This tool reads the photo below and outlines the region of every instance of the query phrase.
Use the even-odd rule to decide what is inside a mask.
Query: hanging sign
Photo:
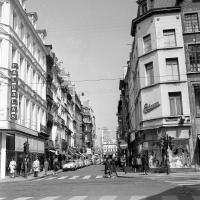
[[[10,116],[11,120],[17,120],[17,113],[18,97],[18,64],[16,63],[12,63],[11,70],[11,99]]]

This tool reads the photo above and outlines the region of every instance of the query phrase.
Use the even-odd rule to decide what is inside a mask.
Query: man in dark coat
[[[149,167],[147,157],[145,154],[143,154],[141,159],[142,161],[142,167],[144,174],[144,175],[148,175],[147,172]]]

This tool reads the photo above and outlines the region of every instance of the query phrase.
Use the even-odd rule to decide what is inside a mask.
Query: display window
[[[169,160],[170,168],[187,168],[191,167],[190,155],[189,148],[189,140],[187,139],[181,139],[179,140],[172,140],[172,148],[170,149],[168,149]]]

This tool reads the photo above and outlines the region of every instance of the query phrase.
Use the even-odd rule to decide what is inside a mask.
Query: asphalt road
[[[34,200],[140,200],[181,200],[200,200],[200,189],[199,178],[193,179],[189,177],[172,177],[167,179],[164,177],[140,176],[132,178],[125,177],[105,178],[103,176],[103,165],[94,165],[74,171],[69,171],[58,174],[58,176],[50,176],[43,178],[31,180],[25,180],[20,182],[4,183],[0,183],[0,200],[29,200],[27,199]]]

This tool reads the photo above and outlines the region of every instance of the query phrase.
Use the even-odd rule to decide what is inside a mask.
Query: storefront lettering
[[[13,120],[17,120],[17,106],[18,90],[18,65],[17,63],[13,63],[11,67],[11,103],[10,114],[10,118]]]
[[[146,114],[146,113],[150,112],[161,105],[160,104],[159,102],[154,102],[156,103],[150,104],[146,103],[144,106],[143,112]]]

